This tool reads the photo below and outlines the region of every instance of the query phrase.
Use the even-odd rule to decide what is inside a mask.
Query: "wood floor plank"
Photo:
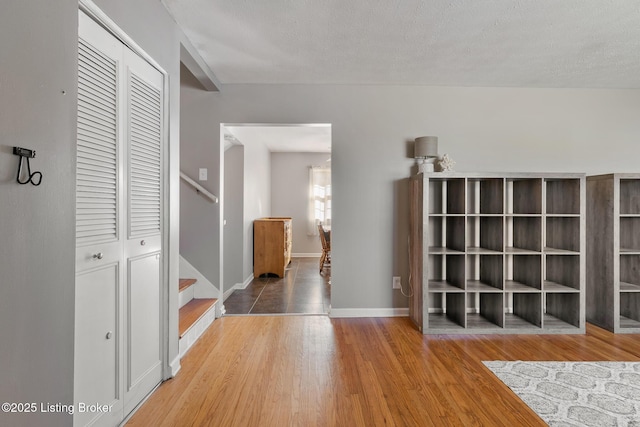
[[[256,316],[252,317],[224,317],[215,321],[181,361],[182,369],[175,378],[162,384],[129,421],[127,426],[379,426],[485,426],[492,425],[545,426],[544,422],[481,363],[490,360],[613,360],[640,361],[640,340],[634,335],[617,335],[588,324],[586,335],[487,335],[425,336],[419,333],[406,318],[331,319],[323,316]]]

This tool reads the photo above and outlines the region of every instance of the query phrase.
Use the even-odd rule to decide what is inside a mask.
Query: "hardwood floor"
[[[422,336],[407,318],[380,318],[334,319],[323,316],[250,316],[245,317],[224,317],[215,321],[181,361],[182,368],[175,378],[164,383],[134,415],[126,426],[494,426],[545,426],[543,422],[481,363],[487,360],[613,360],[640,361],[640,341],[636,335],[615,335],[589,324],[586,335],[536,335],[500,336],[494,335]]]
[[[272,277],[254,278],[246,289],[236,290],[224,301],[226,315],[269,314],[328,314],[330,309],[331,294],[330,277],[330,267],[324,269],[323,274],[318,273],[319,257],[293,257],[291,263],[286,267],[284,278]]]

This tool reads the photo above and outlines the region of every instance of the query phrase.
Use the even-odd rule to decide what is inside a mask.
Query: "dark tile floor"
[[[279,314],[328,314],[330,307],[330,266],[324,268],[322,276],[319,272],[319,258],[293,258],[286,270],[284,278],[273,277],[263,278],[254,278],[246,289],[234,291],[232,295],[228,297],[224,303],[226,315]]]

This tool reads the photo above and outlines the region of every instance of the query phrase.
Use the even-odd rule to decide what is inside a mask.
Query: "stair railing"
[[[207,190],[202,186],[185,174],[184,172],[180,171],[180,178],[184,180],[188,184],[199,194],[201,194],[207,198],[214,203],[218,203],[219,201],[218,197],[217,197]]]

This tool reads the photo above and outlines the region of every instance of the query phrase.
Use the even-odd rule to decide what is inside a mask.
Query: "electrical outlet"
[[[392,288],[395,289],[401,289],[401,277],[399,276],[395,276],[393,277],[393,281]]]

